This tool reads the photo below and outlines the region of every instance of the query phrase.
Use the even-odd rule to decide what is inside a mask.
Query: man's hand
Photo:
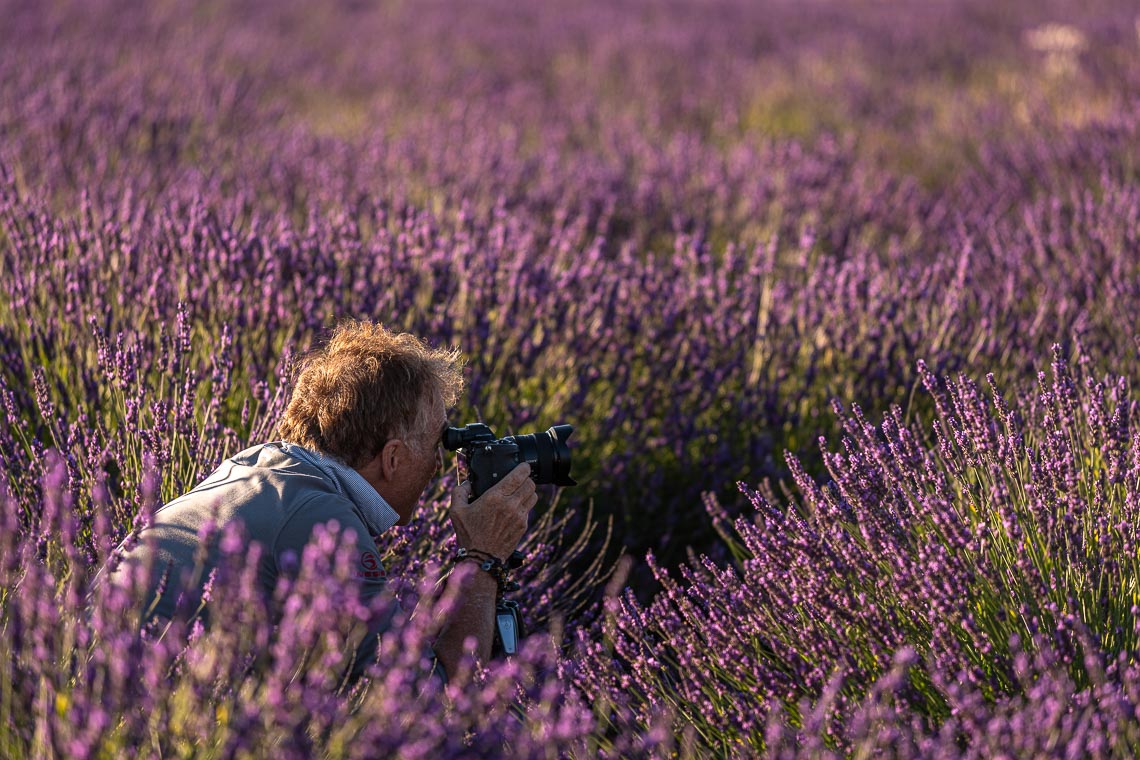
[[[537,504],[536,485],[530,478],[530,464],[522,463],[499,482],[474,501],[470,501],[470,486],[466,481],[453,489],[450,515],[459,547],[483,551],[505,561],[518,545],[527,527],[529,511]],[[448,584],[454,584],[459,576],[466,579],[455,590],[457,602],[435,642],[434,649],[447,674],[454,674],[464,651],[464,642],[471,637],[475,642],[475,654],[484,662],[490,657],[494,632],[494,611],[497,587],[495,579],[488,573],[478,570],[469,573],[452,575]]]
[[[465,481],[453,489],[450,515],[459,547],[480,550],[504,560],[516,549],[527,528],[529,512],[537,502],[536,485],[530,477],[530,465],[524,462],[520,464],[501,480],[474,501],[470,501],[470,485]]]

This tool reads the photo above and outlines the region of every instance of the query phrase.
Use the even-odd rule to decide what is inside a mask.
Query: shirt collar
[[[396,524],[400,518],[398,514],[374,488],[357,472],[334,457],[297,445],[286,442],[277,442],[273,444],[286,453],[310,464],[327,476],[339,493],[345,496],[357,506],[366,525],[373,536],[378,536]]]

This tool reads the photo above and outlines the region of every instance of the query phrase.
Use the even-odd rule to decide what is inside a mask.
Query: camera
[[[570,476],[571,456],[566,442],[573,431],[573,426],[566,424],[554,425],[544,432],[497,438],[489,426],[482,423],[471,423],[462,428],[448,427],[443,436],[443,444],[446,449],[463,453],[467,463],[468,477],[472,490],[472,498],[477,498],[505,476],[519,464],[526,462],[530,464],[532,479],[538,484],[552,484],[560,486],[578,485]]]

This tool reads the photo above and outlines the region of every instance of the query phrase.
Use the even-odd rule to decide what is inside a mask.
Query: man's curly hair
[[[325,344],[305,355],[294,373],[294,388],[287,408],[277,427],[277,436],[282,440],[334,456],[355,469],[363,466],[380,452],[389,439],[409,437],[427,424],[423,417],[436,393],[448,408],[456,403],[463,387],[463,360],[457,350],[432,349],[410,333],[394,333],[380,324],[352,320],[338,325]]]

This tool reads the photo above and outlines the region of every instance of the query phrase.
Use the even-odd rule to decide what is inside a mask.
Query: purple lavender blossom
[[[1132,439],[1135,325],[1139,323],[1136,8],[1125,2],[748,3],[388,3],[335,2],[323,15],[296,0],[181,6],[93,0],[38,4],[0,0],[0,702],[0,755],[275,754],[286,756],[825,756],[890,752],[904,757],[1137,754],[1137,477],[1140,449]],[[141,626],[144,578],[112,590],[94,577],[155,510],[246,444],[267,439],[287,397],[290,363],[339,317],[375,319],[468,352],[468,398],[455,415],[513,432],[564,419],[576,425],[578,490],[547,494],[525,542],[520,601],[533,636],[518,659],[476,667],[446,685],[418,676],[439,561],[448,554],[447,473],[424,501],[419,520],[382,538],[404,624],[383,639],[366,686],[340,683],[360,620],[385,612],[333,605],[343,574],[337,536],[319,535],[275,600],[281,620],[255,601],[239,535],[226,536],[233,562],[214,579],[207,598],[234,626]]]

